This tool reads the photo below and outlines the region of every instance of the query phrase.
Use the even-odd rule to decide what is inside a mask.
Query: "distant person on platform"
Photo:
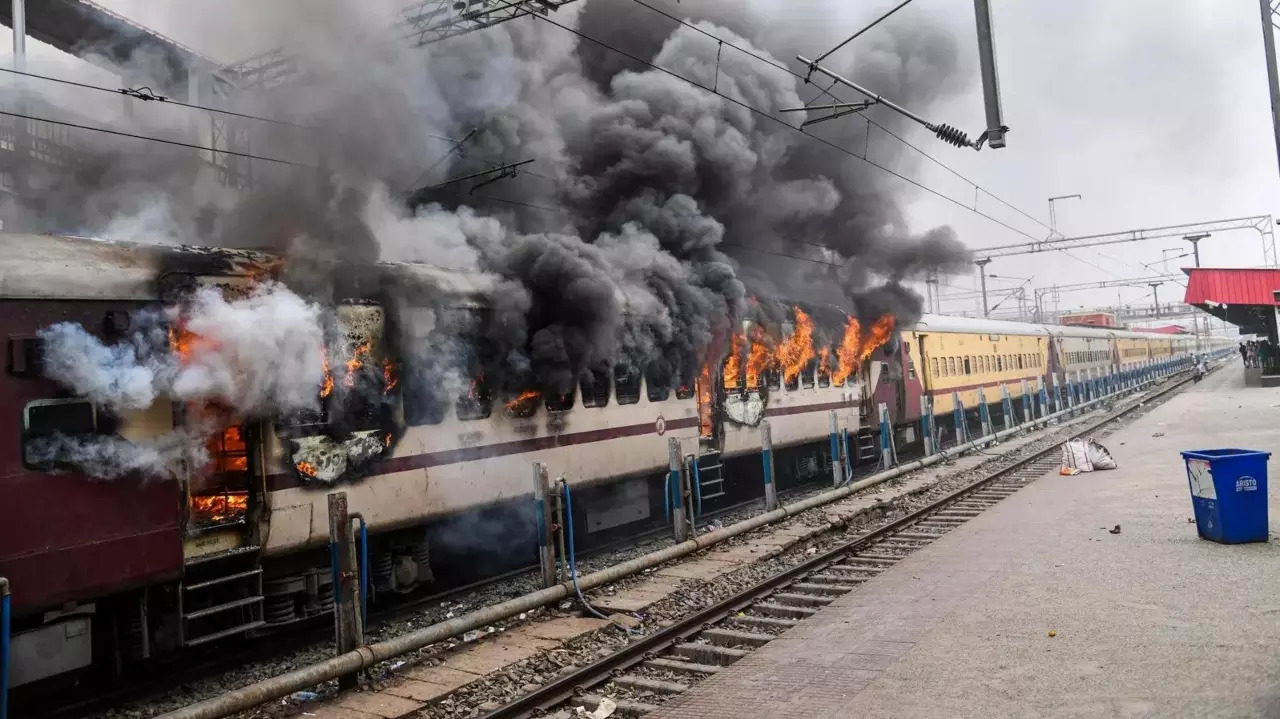
[[[1248,365],[1248,350],[1247,346],[1245,342],[1241,342],[1239,346],[1239,351],[1242,357],[1242,361],[1247,368]]]
[[[1261,367],[1265,371],[1269,368],[1274,354],[1274,349],[1269,340],[1258,341],[1257,348],[1257,366]]]

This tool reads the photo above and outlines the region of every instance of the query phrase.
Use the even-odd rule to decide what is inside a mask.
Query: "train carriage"
[[[1195,349],[1189,340],[1136,333],[927,315],[905,328],[884,317],[866,330],[827,327],[818,342],[808,314],[796,307],[770,357],[759,356],[758,329],[750,323],[696,376],[672,383],[642,367],[602,367],[586,372],[566,395],[544,396],[520,387],[489,386],[478,376],[467,386],[441,387],[424,403],[420,376],[400,374],[405,328],[483,322],[491,278],[421,265],[380,264],[372,268],[346,268],[352,285],[327,303],[324,315],[340,339],[323,349],[325,360],[347,374],[327,374],[319,411],[243,416],[165,396],[133,410],[110,412],[44,376],[39,330],[70,321],[108,345],[131,336],[133,317],[205,286],[233,299],[291,271],[281,257],[244,250],[139,246],[78,238],[0,234],[0,310],[7,318],[7,370],[0,381],[6,442],[0,450],[0,573],[13,582],[18,686],[96,665],[115,667],[318,618],[330,608],[327,495],[338,489],[368,524],[373,597],[468,580],[534,561],[535,541],[530,496],[535,461],[574,486],[574,523],[580,541],[603,543],[666,522],[665,482],[672,458],[695,472],[698,507],[709,511],[761,496],[763,422],[768,422],[780,485],[828,476],[842,450],[831,437],[848,432],[851,463],[878,462],[882,413],[899,450],[920,441],[921,398],[929,397],[940,425],[950,423],[956,398],[971,415],[983,399],[998,412],[1005,390],[1021,413],[1023,392],[1103,372],[1182,359]],[[219,421],[204,447],[211,459],[164,481],[131,475],[99,480],[63,462],[33,459],[29,449],[59,432],[74,437],[111,437],[140,447],[213,420]],[[430,286],[429,303],[406,307],[379,297],[382,282]],[[188,334],[180,322],[169,327],[171,348],[181,356]],[[410,340],[428,347],[436,338],[426,331]],[[343,387],[354,376],[365,393]]]

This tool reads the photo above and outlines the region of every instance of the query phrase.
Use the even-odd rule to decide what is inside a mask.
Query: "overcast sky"
[[[1258,4],[1247,0],[1076,0],[1072,2],[993,0],[1005,123],[1011,128],[1006,149],[975,152],[942,144],[921,128],[908,139],[996,195],[1047,223],[1049,196],[1081,193],[1084,199],[1058,202],[1059,230],[1068,235],[1103,233],[1173,224],[1275,213],[1280,181],[1270,119]],[[1171,239],[997,260],[988,269],[993,274],[1036,278],[1028,287],[1134,277],[1160,270],[1161,250],[1187,244]],[[99,0],[113,10],[193,46],[216,31],[236,49],[195,47],[221,59],[254,45],[253,29],[236,25],[232,0]],[[971,248],[1030,241],[973,213],[902,183],[916,230],[950,223]],[[910,24],[930,15],[953,27],[963,52],[976,70],[976,47],[972,3],[967,0],[917,0],[887,22]],[[1203,266],[1254,266],[1262,263],[1260,235],[1247,230],[1219,234],[1200,244]],[[964,90],[938,106],[918,109],[930,119],[959,126],[972,135],[985,127],[980,84],[973,75]],[[973,203],[973,187],[929,162],[902,163],[904,173],[964,203]],[[1150,302],[1150,287],[1063,293],[1060,307]],[[981,195],[977,207],[1040,239],[1048,230]],[[814,19],[847,24],[850,32],[897,1],[874,0],[847,17]],[[69,59],[32,42],[31,66],[52,70]],[[946,279],[958,291],[977,285],[973,276]],[[1180,285],[1161,286],[1161,300],[1182,298]],[[955,301],[943,308],[973,310],[973,303]],[[1018,281],[989,280],[989,287],[1017,285]],[[828,48],[796,47],[797,52],[816,54]],[[1170,262],[1170,268],[1192,263],[1190,257]],[[195,36],[190,25],[197,17],[203,31]],[[857,42],[841,51],[857,57]],[[659,0],[678,13],[674,0]]]

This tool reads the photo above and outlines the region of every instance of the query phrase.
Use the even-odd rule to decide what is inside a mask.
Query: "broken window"
[[[115,430],[114,424],[107,415],[99,413],[92,403],[82,398],[34,400],[25,406],[23,412],[23,464],[29,468],[44,471],[72,468],[69,445],[51,440],[56,434],[73,440],[91,435],[112,434]]]
[[[644,379],[648,401],[653,402],[666,401],[670,395],[670,373],[665,361],[655,360],[647,364]]]
[[[461,392],[455,403],[455,410],[458,419],[464,421],[483,419],[490,416],[492,408],[492,399],[490,389],[482,373],[470,380],[467,389]]]
[[[604,407],[608,405],[610,396],[610,378],[608,372],[598,369],[592,369],[581,373],[580,386],[582,398],[583,407]]]
[[[614,367],[614,385],[617,402],[621,405],[626,405],[638,403],[640,398],[641,382],[640,373],[634,368],[619,364]]]

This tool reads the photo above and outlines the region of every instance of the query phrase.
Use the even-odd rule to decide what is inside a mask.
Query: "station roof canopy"
[[[1238,325],[1242,334],[1267,334],[1270,321],[1278,304],[1275,293],[1280,290],[1280,269],[1266,268],[1183,268],[1189,277],[1184,301],[1228,322]]]

